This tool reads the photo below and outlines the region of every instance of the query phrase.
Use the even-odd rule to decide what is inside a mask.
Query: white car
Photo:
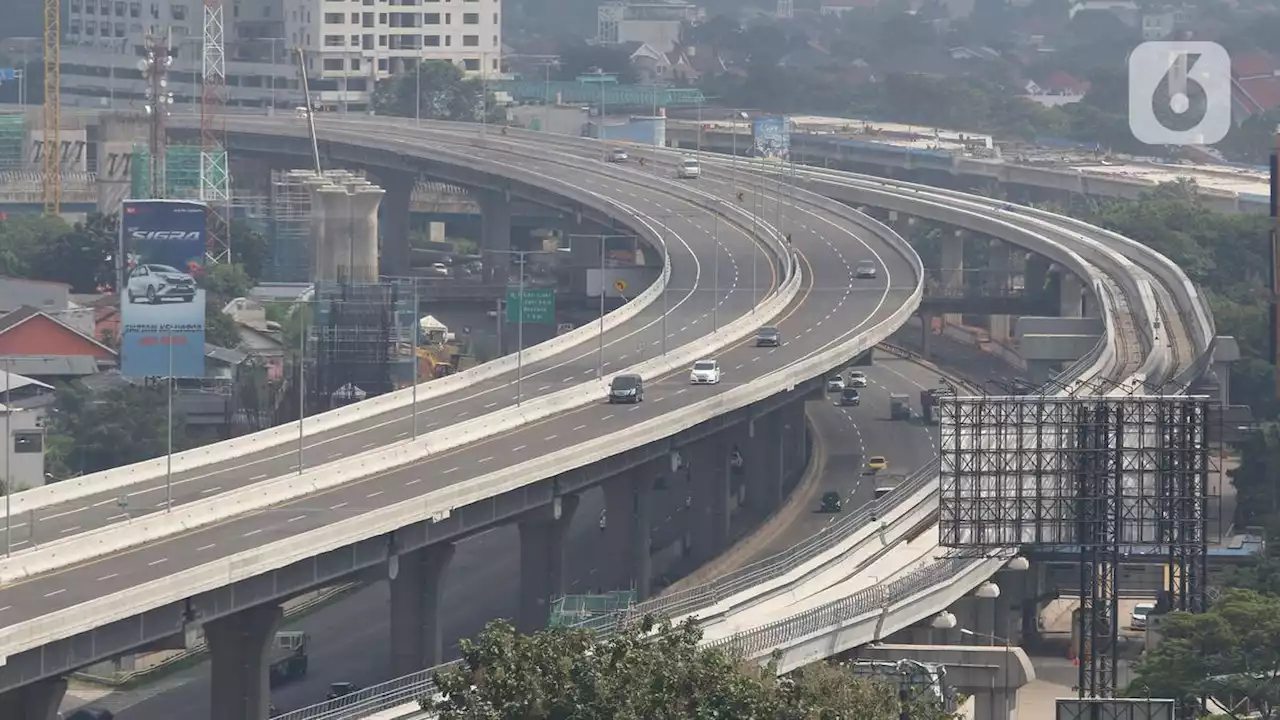
[[[826,387],[828,392],[839,392],[845,389],[845,382],[843,376],[838,375],[828,378]]]
[[[179,300],[185,303],[192,302],[195,298],[197,286],[191,275],[187,273],[170,266],[157,264],[140,264],[131,269],[126,285],[126,293],[130,303],[145,302],[153,304],[159,304],[167,300]]]
[[[692,157],[687,157],[682,159],[677,169],[677,177],[680,179],[695,179],[700,177],[700,166],[698,160]]]
[[[857,279],[874,279],[878,276],[878,271],[876,263],[870,260],[859,261],[856,267],[855,274]]]
[[[621,148],[613,148],[608,155],[608,162],[617,163],[627,162],[629,158],[627,151]]]
[[[1134,630],[1141,630],[1146,628],[1149,615],[1155,610],[1156,605],[1152,602],[1141,602],[1136,604],[1131,614],[1130,628]]]
[[[868,385],[868,381],[864,372],[860,371],[850,371],[848,378],[848,386],[856,388],[866,388]]]
[[[692,368],[690,378],[691,384],[718,384],[721,380],[721,370],[718,364],[715,360],[700,360],[695,362]]]

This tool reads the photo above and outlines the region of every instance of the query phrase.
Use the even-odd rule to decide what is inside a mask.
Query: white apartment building
[[[224,0],[224,40],[229,101],[232,105],[289,109],[301,103],[295,49],[302,48],[314,101],[331,110],[359,112],[367,110],[375,83],[419,61],[451,61],[470,74],[495,76],[501,73],[501,0]],[[175,105],[191,104],[199,100],[203,9],[201,0],[65,0],[68,13],[64,28],[62,83],[64,106],[122,107],[143,105],[145,85],[137,65],[151,34],[169,36],[177,54],[170,71],[168,90],[174,93]]]
[[[705,20],[706,14],[704,9],[691,3],[672,0],[665,2],[606,2],[598,7],[597,24],[597,42],[606,45],[634,42],[647,44],[662,53],[672,52],[679,43],[683,24],[695,24]]]

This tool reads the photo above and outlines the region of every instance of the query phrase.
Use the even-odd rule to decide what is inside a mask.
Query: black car
[[[842,506],[842,500],[838,492],[834,491],[828,491],[822,495],[819,512],[828,513],[837,513],[841,512]]]
[[[350,682],[336,682],[331,684],[327,699],[333,700],[347,696],[358,692],[361,688],[355,684]]]
[[[757,330],[755,342],[756,347],[780,347],[780,336],[776,327],[763,327]]]
[[[613,377],[609,390],[608,400],[610,404],[617,403],[638,403],[643,401],[644,390],[642,377],[635,374],[624,374]]]
[[[842,389],[839,401],[839,405],[844,406],[856,406],[860,405],[860,394],[856,388],[846,386]]]

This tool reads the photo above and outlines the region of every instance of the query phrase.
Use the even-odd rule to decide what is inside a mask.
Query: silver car
[[[878,269],[876,263],[870,260],[858,261],[855,271],[856,278],[861,279],[875,279],[878,275]]]

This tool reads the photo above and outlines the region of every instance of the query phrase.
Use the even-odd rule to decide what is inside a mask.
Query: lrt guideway
[[[669,181],[651,189],[637,182],[601,177],[595,186],[598,192],[622,198],[657,227],[664,227],[672,266],[666,302],[670,315],[662,322],[663,301],[656,301],[630,321],[604,334],[603,368],[606,375],[662,353],[664,329],[670,350],[712,331],[714,322],[722,325],[750,312],[758,300],[772,292],[775,257],[738,225],[712,219],[706,210],[678,196],[679,186]],[[135,519],[165,509],[167,482],[162,478],[152,478],[134,486],[112,490],[37,509],[32,513],[14,518],[12,529],[15,549],[22,549]],[[297,442],[290,442],[223,462],[174,473],[172,485],[174,507],[298,471]],[[306,434],[303,464],[308,469],[411,437],[413,426],[411,409],[402,407],[327,432]],[[517,378],[514,371],[451,394],[419,402],[418,433],[430,432],[515,405]],[[528,401],[595,378],[600,362],[599,343],[588,340],[544,361],[527,364],[523,371],[523,401]],[[535,171],[560,170],[559,166],[529,162],[524,165]],[[128,508],[120,508],[119,497],[128,496]],[[752,264],[758,262],[760,270],[753,279]]]
[[[626,409],[601,405],[581,409],[433,458],[426,462],[357,481],[259,514],[233,519],[221,525],[206,528],[0,590],[0,620],[14,624],[169,575],[187,565],[200,564],[312,530],[365,511],[416,497],[442,484],[449,484],[539,456],[541,448],[577,437],[584,438],[622,431],[636,422],[661,416],[665,407],[714,395],[734,384],[779,369],[854,336],[891,313],[910,295],[917,282],[910,264],[879,237],[860,238],[848,229],[852,223],[825,209],[804,209],[823,232],[798,232],[793,240],[806,271],[806,289],[778,324],[787,344],[781,349],[757,349],[746,343],[719,356],[728,380],[720,387],[689,388],[681,370],[665,381],[651,383],[646,403]],[[842,250],[881,256],[884,273],[876,280],[856,281]]]
[[[877,478],[859,473],[867,454],[887,455],[892,475],[929,463],[936,451],[932,426],[887,421],[889,393],[916,395],[922,387],[934,387],[938,376],[927,368],[888,357],[865,369],[870,384],[859,407],[835,407],[832,398],[809,401],[806,409],[828,457],[823,477],[816,481],[817,491],[787,502],[803,502],[800,512],[784,531],[788,538],[798,526],[806,537],[838,516],[817,513],[817,499],[825,489],[839,490],[849,510],[862,507],[873,499]],[[392,671],[385,649],[389,628],[389,583],[376,582],[289,625],[289,629],[310,634],[308,676],[272,691],[273,704],[284,712],[321,701],[333,682],[352,682],[364,687],[389,679]],[[458,657],[458,640],[476,635],[493,618],[514,617],[517,609],[518,557],[512,550],[519,541],[516,527],[506,524],[461,542],[444,577],[445,657]],[[208,663],[142,688],[114,693],[89,704],[113,711],[119,720],[147,720],[180,715],[188,720],[208,720],[209,668]],[[607,544],[600,543],[597,519],[603,506],[603,493],[594,489],[583,494],[569,531],[568,593],[582,593],[596,587],[597,572],[615,561]],[[679,538],[690,521],[684,514],[684,490],[655,491],[655,552],[667,545],[656,537]],[[70,693],[63,712],[80,705]]]

